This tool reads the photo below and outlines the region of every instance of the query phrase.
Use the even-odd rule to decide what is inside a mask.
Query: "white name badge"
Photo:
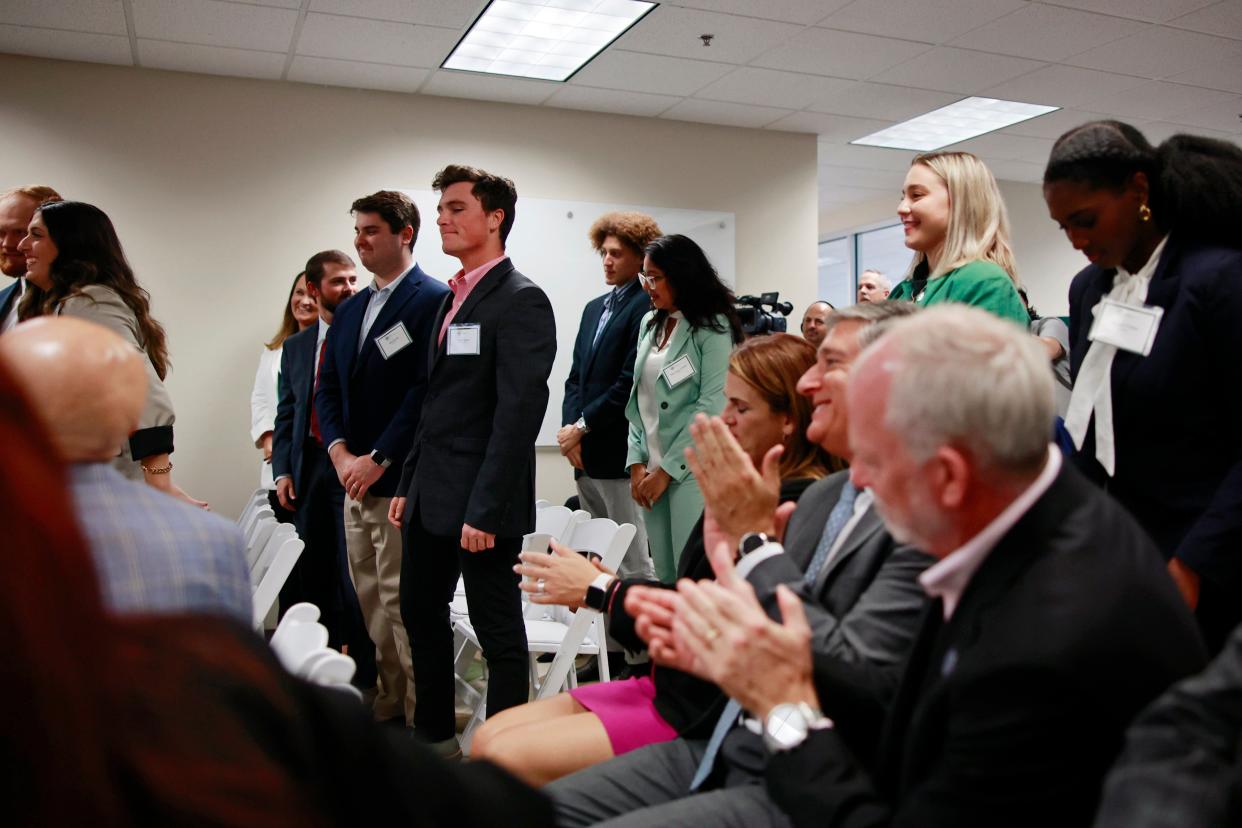
[[[403,323],[399,322],[376,338],[376,343],[382,355],[386,360],[412,343],[412,339]]]
[[[481,328],[479,324],[450,324],[447,334],[447,355],[480,355],[480,334]]]
[[[1146,356],[1150,353],[1164,310],[1159,306],[1132,305],[1105,298],[1096,306],[1093,323],[1089,333],[1089,340],[1112,345],[1120,349]]]
[[[683,382],[693,377],[695,373],[695,369],[687,355],[683,355],[672,363],[663,369],[662,374],[670,388],[675,388]]]

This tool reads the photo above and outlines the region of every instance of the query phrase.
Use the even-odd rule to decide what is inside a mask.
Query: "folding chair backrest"
[[[536,520],[535,533],[549,535],[560,542],[565,542],[566,531],[574,519],[574,512],[563,506],[549,506],[536,512]]]
[[[300,602],[287,609],[281,618],[269,642],[273,649],[278,649],[283,638],[291,627],[300,624],[317,622],[320,617],[320,609],[315,605],[308,602]]]
[[[608,518],[594,518],[578,524],[574,528],[572,547],[579,552],[589,552],[600,557],[603,566],[615,572],[631,542],[637,530],[632,524],[618,524]]]
[[[257,586],[272,564],[278,551],[286,540],[297,537],[296,532],[291,525],[277,523],[268,533],[266,542],[259,550],[251,567],[251,586]],[[250,553],[248,548],[248,557]]]
[[[240,527],[247,540],[251,539],[265,521],[275,521],[275,516],[270,506],[264,505],[256,509],[250,516],[246,525]]]
[[[326,647],[328,640],[328,631],[323,625],[316,622],[292,624],[281,639],[273,643],[273,650],[286,669],[296,674],[303,663],[313,653]]]
[[[239,527],[246,526],[254,512],[261,506],[269,504],[268,497],[268,490],[261,488],[254,491],[247,500],[245,505],[236,522]]]
[[[552,503],[545,499],[537,499],[535,503],[535,507],[537,511],[548,507],[552,505]]]
[[[313,683],[328,686],[349,684],[356,670],[356,664],[350,656],[337,653],[332,653],[317,662],[306,674],[306,678]]]
[[[270,565],[264,573],[254,592],[255,628],[260,628],[271,609],[275,604],[280,590],[284,584],[305,547],[303,541],[294,534],[284,539],[280,544]]]

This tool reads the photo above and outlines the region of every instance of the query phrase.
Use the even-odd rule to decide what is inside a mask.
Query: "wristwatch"
[[[769,544],[773,544],[778,543],[762,532],[748,532],[740,538],[738,546],[738,558],[739,560]]]
[[[370,457],[377,465],[383,468],[388,468],[391,464],[392,460],[377,449],[376,449],[371,452]]]
[[[590,428],[586,424],[584,417],[580,417],[573,425],[580,432],[585,435],[590,432]]]
[[[615,578],[605,573],[600,573],[588,587],[584,599],[584,603],[587,607],[602,613],[607,609],[607,600],[610,587]]]
[[[780,752],[792,750],[804,742],[811,731],[833,728],[832,720],[824,716],[821,711],[804,702],[798,703],[783,703],[774,707],[765,719],[763,737],[766,746],[770,752]]]

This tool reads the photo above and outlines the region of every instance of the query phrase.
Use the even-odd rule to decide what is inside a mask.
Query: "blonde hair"
[[[929,272],[928,278],[936,278],[970,262],[982,260],[993,262],[1006,271],[1015,286],[1020,285],[1012,251],[1009,242],[1009,222],[1005,205],[994,176],[985,164],[971,153],[956,151],[923,153],[915,157],[911,165],[922,164],[936,174],[946,185],[949,197],[949,221],[942,252],[935,269]],[[918,252],[914,257],[907,278],[926,260],[926,253]]]
[[[22,196],[34,201],[37,205],[52,201],[61,201],[62,197],[51,187],[44,185],[28,185],[9,189],[0,194],[0,198],[6,198],[14,196]]]

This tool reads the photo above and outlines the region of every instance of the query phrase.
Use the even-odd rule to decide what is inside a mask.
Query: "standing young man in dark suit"
[[[631,523],[638,529],[617,573],[624,578],[654,579],[654,568],[647,549],[645,522],[630,489],[630,474],[625,463],[628,434],[625,407],[631,392],[640,321],[651,305],[638,280],[646,245],[662,234],[655,220],[643,213],[612,212],[598,218],[588,232],[593,248],[601,255],[605,280],[612,290],[586,304],[575,344],[571,369],[565,384],[561,427],[557,437],[561,452],[575,468],[575,480],[581,507],[595,517],[607,517],[619,523]]]
[[[432,185],[441,195],[437,211],[443,251],[461,260],[462,268],[449,282],[453,294],[442,302],[431,337],[429,380],[422,420],[401,477],[400,496],[392,502],[391,521],[407,528],[401,576],[401,611],[412,645],[417,690],[416,733],[446,755],[456,754],[452,634],[447,611],[459,574],[464,578],[470,615],[488,664],[487,715],[528,701],[527,645],[515,567],[523,535],[534,529],[534,445],[550,395],[547,384],[556,350],[555,320],[544,290],[517,271],[505,254],[505,241],[514,222],[517,194],[512,181],[471,167],[452,165],[437,173]]]
[[[725,688],[763,722],[769,752],[766,788],[795,826],[1087,826],[1095,812],[1103,776],[1119,751],[1129,721],[1171,683],[1202,668],[1205,653],[1194,622],[1151,541],[1128,513],[1069,466],[1047,439],[1053,412],[1053,381],[1044,351],[1023,331],[976,308],[946,304],[901,322],[862,355],[849,382],[851,477],[857,486],[869,487],[892,535],[925,549],[938,561],[919,577],[930,600],[894,700],[887,710],[830,698],[839,665],[812,653],[800,604],[786,591],[779,593],[785,624],[744,620],[754,596],[709,585],[683,586],[673,625],[674,649],[698,659],[745,658],[751,669]],[[868,718],[884,724],[875,758],[863,758],[842,728]],[[832,703],[839,712],[825,718],[821,706]]]
[[[409,646],[400,612],[401,535],[386,519],[399,479],[399,468],[393,465],[409,452],[427,388],[427,344],[431,338],[435,315],[448,287],[424,273],[412,259],[420,222],[417,207],[401,192],[381,191],[355,201],[351,208],[355,218],[355,247],[364,266],[375,276],[372,284],[341,305],[328,335],[315,403],[324,444],[345,494],[344,526],[350,569],[368,631],[375,648],[381,687],[373,707],[377,718],[403,718],[408,724],[413,722],[414,700]]]
[[[355,294],[357,277],[353,260],[340,250],[327,250],[312,255],[305,267],[307,292],[318,304],[319,318],[316,324],[287,338],[282,350],[277,411],[273,430],[272,461],[277,496],[281,505],[292,512],[298,532],[306,546],[280,595],[281,611],[302,600],[319,606],[333,646],[346,643],[357,665],[354,683],[365,689],[375,687],[374,649],[361,619],[358,602],[349,573],[344,539],[343,516],[344,492],[330,464],[314,410],[313,399],[320,366],[319,355],[325,351],[327,334],[339,304]]]

